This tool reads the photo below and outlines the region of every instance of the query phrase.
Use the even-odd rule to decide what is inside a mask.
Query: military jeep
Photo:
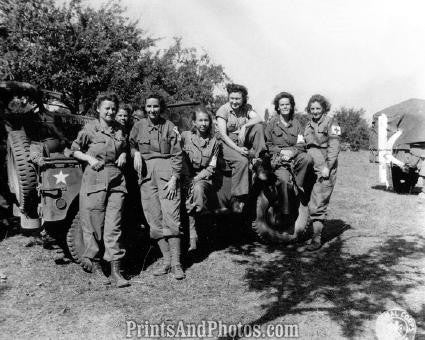
[[[70,254],[77,263],[81,263],[81,256],[84,250],[82,231],[78,212],[79,204],[79,195],[83,170],[83,165],[74,159],[65,156],[64,151],[70,144],[84,124],[93,118],[77,114],[65,104],[62,95],[54,92],[41,90],[26,82],[0,82],[0,106],[7,132],[7,169],[9,189],[14,198],[14,214],[21,217],[21,227],[25,230],[42,228],[50,224],[61,225],[66,232],[66,241]],[[304,228],[307,222],[308,210],[294,198],[294,218],[291,222],[278,220],[278,199],[273,176],[270,171],[270,177],[264,181],[255,178],[245,221],[248,221],[262,241],[276,243],[288,243],[296,240],[298,231]],[[191,129],[191,115],[198,102],[187,102],[169,105],[166,115],[178,126],[180,131]],[[221,186],[218,190],[218,211],[229,210],[231,181],[231,172],[227,169],[223,169]]]

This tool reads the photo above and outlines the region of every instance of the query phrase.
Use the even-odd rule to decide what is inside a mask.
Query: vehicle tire
[[[255,220],[252,225],[252,228],[257,235],[263,243],[272,244],[289,244],[295,242],[297,238],[297,234],[292,226],[289,228],[285,228],[281,230],[273,228],[272,226],[280,224],[281,225],[283,221],[276,221],[275,218],[276,216],[267,198],[262,191],[257,198],[256,212],[256,216]]]
[[[74,218],[68,231],[66,236],[66,240],[69,252],[75,262],[81,265],[83,256],[85,249],[83,238],[83,232],[81,222],[80,215],[81,214],[77,213]]]
[[[418,180],[418,174],[412,168],[407,172],[403,172],[401,168],[397,166],[391,166],[391,172],[393,188],[396,193],[403,194],[410,193],[415,186]]]
[[[15,195],[20,211],[29,217],[37,217],[37,193],[36,189],[37,185],[37,175],[34,166],[29,162],[30,156],[30,141],[23,130],[17,130],[9,132],[7,142],[7,170],[9,186],[11,193]]]

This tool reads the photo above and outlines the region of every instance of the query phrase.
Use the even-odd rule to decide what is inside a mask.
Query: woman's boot
[[[314,251],[319,249],[322,247],[321,236],[322,231],[324,226],[322,221],[320,220],[317,220],[313,221],[313,236],[312,241],[306,248],[307,251]]]
[[[178,280],[184,279],[185,277],[180,261],[181,247],[180,242],[180,238],[178,237],[173,237],[168,240],[170,245],[171,259],[171,271],[174,275],[174,278]]]
[[[158,276],[165,275],[169,273],[171,269],[171,265],[170,246],[168,241],[166,238],[162,238],[157,241],[157,242],[163,257],[162,260],[162,265],[152,273],[154,276]]]
[[[118,288],[130,286],[130,285],[129,281],[124,278],[121,274],[120,269],[121,271],[121,265],[120,260],[115,260],[111,262],[111,276],[110,274],[111,283]]]

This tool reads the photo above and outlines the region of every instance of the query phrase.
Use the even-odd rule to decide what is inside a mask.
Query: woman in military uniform
[[[234,210],[240,212],[248,194],[249,188],[249,157],[258,157],[261,151],[266,149],[265,145],[263,120],[252,108],[247,102],[248,92],[245,86],[234,84],[227,85],[228,98],[228,102],[220,107],[216,113],[217,125],[223,148],[223,158],[232,171],[232,186],[231,191]]]
[[[181,233],[180,222],[180,206],[181,200],[179,184],[182,168],[182,153],[179,140],[177,127],[170,121],[160,116],[166,109],[165,100],[159,94],[153,94],[147,97],[145,104],[145,110],[148,117],[142,119],[133,126],[130,136],[131,153],[134,159],[134,166],[141,179],[141,194],[143,210],[147,221],[150,227],[150,235],[158,244],[163,256],[162,266],[153,273],[157,276],[166,274],[171,271],[176,279],[183,279],[185,275],[181,267],[180,258],[181,251],[180,242]]]
[[[267,124],[265,132],[267,145],[272,157],[272,165],[275,174],[279,180],[283,204],[281,212],[285,215],[290,215],[290,199],[289,195],[290,169],[292,165],[295,176],[294,180],[298,190],[298,196],[303,204],[307,205],[308,199],[308,195],[305,194],[304,183],[306,176],[312,170],[313,162],[312,158],[306,152],[302,132],[302,128],[300,122],[294,118],[295,104],[294,98],[290,93],[284,92],[277,94],[273,101],[275,109],[277,113]]]
[[[129,286],[128,281],[121,276],[120,269],[120,263],[125,254],[125,250],[120,246],[122,212],[124,199],[127,191],[122,169],[125,164],[127,147],[126,137],[114,120],[118,105],[118,97],[112,93],[105,93],[98,96],[95,102],[94,106],[98,116],[97,120],[87,123],[79,133],[71,148],[74,157],[89,164],[85,168],[82,180],[80,196],[80,214],[85,250],[83,257],[83,266],[86,270],[101,273],[100,258],[103,254],[104,260],[111,264],[111,282],[119,287]]]
[[[198,238],[195,224],[201,215],[209,211],[213,190],[213,177],[216,170],[219,147],[218,143],[212,132],[213,121],[211,115],[203,108],[197,107],[192,115],[193,127],[193,131],[184,131],[181,135],[181,141],[184,157],[184,168],[185,187],[187,188],[186,207],[189,218],[190,246],[189,251],[197,249]]]
[[[341,130],[337,122],[328,113],[330,109],[330,105],[327,99],[321,95],[317,94],[312,96],[309,100],[306,110],[311,116],[311,120],[307,123],[304,134],[308,154],[311,155],[314,161],[314,168],[317,178],[312,190],[309,206],[310,216],[312,221],[314,234],[310,244],[307,246],[307,250],[313,251],[321,248],[321,235],[323,228],[323,223],[326,218],[326,214],[331,195],[335,186],[338,162],[338,156],[340,149],[340,138]]]

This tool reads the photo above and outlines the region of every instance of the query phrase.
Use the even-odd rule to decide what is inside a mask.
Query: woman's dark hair
[[[211,114],[205,107],[200,105],[201,106],[196,106],[192,112],[192,117],[191,117],[193,122],[196,121],[197,114],[199,113],[203,113],[207,115],[209,120],[209,126],[208,135],[210,135],[210,137],[213,133],[213,128],[214,124],[212,115]],[[196,128],[195,125],[192,129],[192,132],[196,132]]]
[[[312,95],[308,102],[306,109],[307,113],[310,113],[310,107],[312,103],[317,102],[320,104],[323,110],[323,113],[326,113],[330,111],[331,106],[329,102],[324,96],[319,94]]]
[[[166,109],[166,103],[165,99],[161,94],[154,92],[147,95],[145,101],[145,106],[148,99],[157,99],[159,102],[160,108],[160,112],[163,113]]]
[[[98,95],[95,100],[93,106],[93,111],[94,111],[96,115],[98,115],[98,111],[97,111],[99,107],[103,101],[111,101],[115,103],[116,109],[118,109],[119,103],[119,99],[117,95],[113,92],[105,92],[98,94]]]
[[[294,96],[291,94],[287,92],[279,92],[275,97],[273,101],[274,107],[276,112],[279,113],[279,102],[282,98],[286,98],[290,100],[289,101],[291,105],[291,109],[289,115],[289,119],[292,119],[295,111],[295,103]]]
[[[242,85],[238,84],[230,83],[232,84],[227,84],[226,89],[229,96],[231,93],[238,92],[242,94],[243,103],[241,104],[245,105],[247,104],[248,98],[248,91],[246,87]]]

